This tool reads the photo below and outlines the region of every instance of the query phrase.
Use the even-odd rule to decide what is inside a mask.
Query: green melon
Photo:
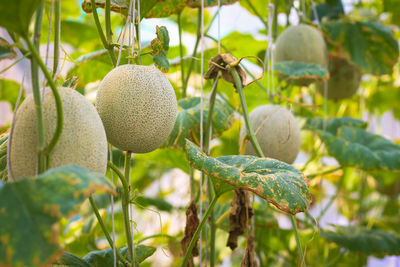
[[[290,164],[294,162],[300,150],[301,140],[300,129],[295,118],[289,110],[281,106],[269,104],[256,107],[249,115],[251,125],[256,135],[256,137],[265,156],[279,160]],[[247,155],[251,155],[258,156],[253,146],[249,140],[246,140],[244,153]],[[243,125],[240,131],[240,139],[241,141],[247,132],[245,125]]]
[[[317,29],[311,26],[303,24],[288,27],[277,39],[274,54],[274,58],[275,62],[294,61],[299,62],[303,62],[311,64],[318,64],[323,67],[327,67],[327,51],[325,42],[321,32]],[[310,79],[300,79],[295,81],[295,84],[307,86],[314,81]]]
[[[161,146],[170,134],[174,126],[177,112],[177,102],[174,90],[170,83],[163,73],[153,66],[129,65],[122,65],[109,72],[100,84],[96,101],[96,106],[105,128],[108,140],[113,145],[122,150],[137,153],[146,153],[154,150]]]
[[[79,165],[100,173],[105,174],[107,166],[107,143],[105,131],[100,118],[94,106],[83,96],[77,92],[69,88],[60,87],[59,92],[62,100],[64,119],[63,130],[59,140],[52,152],[50,156],[49,168],[70,164],[74,164]],[[37,122],[34,99],[30,95],[21,105],[17,112],[16,117],[10,150],[9,149],[11,177],[15,180],[18,180],[26,176],[34,176],[37,172]],[[43,105],[46,144],[48,144],[54,133],[57,121],[57,116],[54,97],[50,89],[46,89]]]
[[[347,98],[351,98],[356,92],[360,85],[361,81],[361,71],[356,65],[351,63],[347,60],[343,58],[334,57],[330,57],[329,64],[328,68],[330,73],[330,78],[328,81],[328,85],[327,98],[334,100],[338,100]],[[318,82],[317,85],[318,90],[323,96],[324,92],[324,82]]]

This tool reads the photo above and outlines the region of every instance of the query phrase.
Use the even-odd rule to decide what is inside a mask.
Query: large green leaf
[[[82,51],[94,51],[102,48],[102,46],[96,27],[87,23],[77,21],[67,20],[63,20],[61,23],[61,42],[70,44],[75,48]]]
[[[170,148],[168,149],[157,149],[149,153],[137,154],[134,155],[134,159],[139,161],[154,162],[161,164],[166,167],[174,168],[178,168],[187,173],[190,173],[188,162],[184,151],[178,149]],[[122,165],[123,167],[123,160],[121,160]]]
[[[383,0],[383,11],[386,13],[391,13],[391,21],[392,23],[398,25],[396,26],[400,26],[400,16],[397,15],[400,14],[400,6],[398,0]]]
[[[61,258],[56,261],[53,266],[57,266],[61,265],[65,267],[92,267],[92,265],[91,265],[83,259],[75,255],[65,251]]]
[[[99,251],[95,251],[91,252],[84,257],[84,260],[92,266],[101,267],[108,267],[113,266],[113,251],[110,247],[109,249]],[[147,258],[154,254],[156,248],[148,246],[142,245],[135,245],[135,260],[137,264],[141,263]],[[122,255],[126,257],[129,255],[127,247],[123,247],[125,248],[120,249]],[[118,266],[123,266],[122,264]]]
[[[281,62],[274,63],[274,69],[278,72],[284,74],[289,79],[302,79],[313,80],[324,81],[329,78],[329,74],[326,68],[323,67],[318,64],[312,64],[303,62],[289,61],[285,61]]]
[[[326,145],[329,154],[336,158],[342,166],[349,166],[358,167],[365,170],[375,170],[400,171],[400,146],[381,136],[368,132],[363,129],[356,127],[345,126],[338,129],[336,136],[328,132],[320,131],[318,133],[322,141],[324,141]]]
[[[320,22],[325,18],[329,20],[339,18],[340,16],[344,14],[344,10],[343,5],[341,0],[328,0],[324,3],[319,4],[314,8],[316,8],[316,12],[319,20]],[[311,16],[310,17],[312,21],[316,20],[314,12],[311,12]]]
[[[7,159],[7,152],[8,138],[8,134],[6,134],[0,137],[0,181],[7,181],[8,179]]]
[[[181,109],[178,113],[174,127],[174,128],[164,144],[165,147],[174,147],[180,149],[184,149],[185,145],[185,140],[186,138],[194,142],[199,145],[200,125],[200,97],[192,97],[188,98],[182,99],[178,102],[178,107]],[[232,126],[234,113],[231,107],[224,102],[218,99],[216,99],[213,112],[212,120],[213,138],[222,134],[226,130]],[[205,126],[208,116],[209,101],[206,98],[203,103],[203,125]]]
[[[1,12],[0,21],[0,26],[3,27],[12,32],[15,32],[23,36],[28,36],[28,32],[30,23],[32,16],[41,3],[41,0],[15,0],[11,1],[7,0],[0,0],[0,8]]]
[[[43,266],[53,262],[63,254],[58,242],[58,233],[59,227],[58,220],[63,217],[67,217],[78,210],[79,205],[94,191],[99,190],[114,193],[112,186],[104,176],[90,171],[82,167],[69,165],[50,170],[36,177],[29,177],[16,182],[3,184],[0,185],[0,266]]]
[[[13,80],[3,79],[0,78],[0,101],[5,101],[10,103],[13,108],[14,108],[17,101],[20,88],[21,85]],[[21,102],[23,101],[24,97],[24,91],[23,89],[23,94],[21,98]]]
[[[361,227],[348,226],[350,227],[337,227],[335,232],[322,232],[321,235],[330,241],[331,241],[342,247],[346,248],[352,251],[364,253],[368,255],[376,255],[380,256],[389,255],[400,255],[400,235],[393,233],[384,232],[380,230],[376,229],[368,229]]]
[[[271,203],[281,210],[288,213],[293,214],[307,210],[311,202],[311,196],[309,191],[307,178],[298,170],[290,165],[274,159],[266,158],[260,158],[253,156],[224,156],[216,158],[209,157],[191,142],[187,139],[186,144],[187,156],[192,167],[200,170],[211,177],[215,182],[220,181],[231,186],[222,188],[218,182],[215,186],[217,194],[221,194],[225,191],[231,190],[237,188],[241,188],[252,192]]]
[[[328,119],[326,123],[326,127],[325,131],[326,131],[334,135],[336,135],[337,132],[340,127],[347,126],[351,126],[360,128],[364,129],[367,127],[367,123],[361,120],[349,117],[341,117],[339,118],[332,118]],[[309,130],[323,130],[324,124],[324,119],[322,118],[308,118],[303,128]]]
[[[0,60],[5,59],[14,59],[17,55],[16,51],[14,49],[11,44],[8,43],[5,39],[0,37]]]
[[[397,61],[399,56],[399,47],[392,30],[385,26],[376,22],[350,22],[342,20],[330,21],[324,24],[324,26],[328,34],[330,39],[334,41],[334,46],[332,42],[328,42],[331,54],[347,58],[352,62],[358,65],[368,72],[375,75],[390,74],[394,65]]]

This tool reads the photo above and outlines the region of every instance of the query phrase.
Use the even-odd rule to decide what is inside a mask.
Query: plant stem
[[[61,0],[56,0],[55,3],[55,12],[54,31],[54,50],[53,69],[52,78],[54,79],[56,75],[58,67],[59,59],[59,49],[60,35],[61,15],[60,17],[61,9]]]
[[[62,103],[60,95],[58,91],[57,86],[48,70],[37,51],[33,43],[28,39],[30,38],[25,38],[25,40],[33,57],[39,65],[49,84],[55,99],[56,108],[57,116],[57,123],[55,132],[51,140],[47,146],[42,151],[44,156],[49,156],[51,152],[54,148],[58,141],[61,135],[63,126],[63,120],[64,122],[63,116]],[[40,94],[39,97],[40,99]]]
[[[200,233],[213,209],[217,201],[218,197],[219,196],[215,196],[211,202],[204,215],[192,238],[190,242],[187,250],[184,257],[181,267],[186,267],[188,263],[189,258],[192,252],[194,246],[197,241],[198,238]]]
[[[92,194],[89,198],[90,203],[97,219],[102,229],[111,248],[114,247],[113,244],[113,242],[109,233],[108,232],[97,207],[92,196]],[[120,249],[116,249],[116,253],[118,258],[126,265],[130,264],[129,263],[121,254],[119,250]]]
[[[116,165],[109,161],[107,162],[107,166],[113,170],[118,176],[119,177],[121,182],[123,186],[123,190],[125,191],[125,190],[129,191],[129,185],[123,174],[121,172]]]
[[[183,52],[182,35],[182,31],[181,16],[182,10],[178,12],[177,17],[178,28],[179,36],[179,45],[180,55],[180,59],[181,65],[180,63],[181,68],[181,72],[182,90],[182,98],[186,97],[186,90],[183,86],[185,82],[184,70],[183,57]]]
[[[242,82],[237,72],[236,67],[231,67],[231,72],[234,79],[237,90],[239,94],[242,109],[246,127],[247,129],[247,135],[256,151],[259,157],[265,157],[259,144],[257,140],[251,125],[248,113],[247,108],[245,97],[243,92],[242,83]]]
[[[340,166],[337,167],[323,171],[324,172],[315,173],[307,175],[305,176],[310,179],[316,177],[316,176],[320,176],[328,174],[339,170],[343,168]]]
[[[31,72],[32,86],[33,96],[35,104],[37,119],[38,141],[37,153],[38,151],[38,175],[46,170],[45,158],[43,152],[45,145],[45,131],[43,109],[41,101],[39,78],[38,58],[31,58]],[[41,27],[43,15],[44,2],[43,0],[36,13],[35,25],[33,39],[33,44],[26,35],[26,38],[32,46],[31,50],[39,51],[41,30]]]
[[[331,196],[328,203],[327,204],[322,210],[319,215],[317,219],[317,221],[320,221],[323,216],[324,216],[326,212],[330,207],[333,203],[335,199],[336,199],[339,193],[344,180],[345,179],[345,175],[343,173],[343,175],[339,181],[337,185],[335,194]]]
[[[297,245],[298,247],[298,254],[300,262],[300,266],[303,266],[303,251],[301,246],[301,242],[299,236],[297,228],[297,225],[295,220],[295,216],[291,215],[290,217],[292,226],[294,231],[295,236]],[[305,262],[304,265],[305,267]]]
[[[358,204],[359,204],[358,214],[358,225],[361,225],[364,218],[364,207],[363,203],[365,191],[367,184],[367,176],[365,172],[363,171],[359,171],[361,172],[360,177],[360,188]]]
[[[231,73],[234,79],[237,91],[238,91],[241,103],[243,114],[244,117],[247,130],[247,135],[256,151],[259,157],[265,157],[258,142],[258,141],[255,136],[254,132],[250,123],[245,97],[243,92],[242,83],[242,82],[236,70],[236,68],[231,66]],[[299,253],[300,255],[301,253],[301,259],[303,254],[301,245],[300,240],[298,237],[297,225],[295,225],[294,216],[290,215],[293,228],[296,238],[297,245]],[[301,260],[301,264],[303,261]]]
[[[129,253],[131,257],[133,264],[135,261],[134,256],[134,245],[132,241],[132,234],[130,224],[129,212],[130,196],[130,184],[128,184],[128,188],[124,187],[122,201],[122,207],[123,211],[125,228],[125,232],[129,250]],[[131,153],[130,151],[126,151],[124,169],[124,177],[126,182],[129,181],[130,169],[130,165]]]
[[[116,66],[116,58],[114,53],[113,46],[109,45],[103,32],[99,19],[96,6],[95,0],[91,0],[91,3],[93,15],[98,33],[103,44],[104,48],[108,50],[111,60],[113,65]]]
[[[147,236],[135,242],[138,244],[139,244],[149,239],[158,238],[166,238],[174,240],[175,240],[177,239],[173,236],[166,234],[156,234],[148,236]]]

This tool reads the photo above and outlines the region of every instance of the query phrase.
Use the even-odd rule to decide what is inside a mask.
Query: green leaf
[[[94,51],[102,48],[102,46],[96,27],[87,23],[77,21],[67,20],[63,20],[61,23],[61,42],[70,44],[75,48],[82,51]]]
[[[0,137],[0,181],[6,181],[7,183],[8,178],[7,159],[7,154],[8,138],[8,134],[6,134]]]
[[[137,154],[134,155],[134,159],[140,161],[153,162],[161,164],[163,166],[171,168],[178,168],[187,173],[190,173],[188,162],[185,153],[181,150],[170,148],[168,149],[157,149],[149,153]],[[123,167],[123,159],[121,162],[122,163],[121,167]]]
[[[318,64],[311,64],[303,62],[289,61],[279,62],[274,64],[274,69],[280,73],[287,75],[287,79],[297,79],[295,80],[302,79],[313,80],[324,81],[329,78],[329,74],[326,68],[323,67]]]
[[[163,1],[160,1],[155,4],[150,10],[145,13],[145,17],[148,18],[158,18],[167,17],[173,14],[176,14],[182,10],[187,4],[188,0],[167,0]]]
[[[69,216],[78,210],[79,205],[94,191],[99,190],[114,193],[112,186],[105,177],[81,167],[72,165],[68,165],[52,169],[36,177],[29,177],[16,182],[0,184],[0,266],[43,266],[52,262],[62,255],[62,251],[58,243],[58,231],[59,227],[58,220]]]
[[[386,13],[391,13],[391,21],[392,23],[398,25],[396,26],[400,26],[400,17],[397,15],[400,14],[400,6],[398,0],[383,0],[383,11]]]
[[[7,0],[0,0],[0,9],[2,12],[0,18],[0,26],[5,28],[9,31],[17,33],[23,36],[29,37],[28,36],[29,27],[32,16],[41,3],[41,0],[15,0],[11,1]]]
[[[178,108],[182,109],[178,113],[174,127],[170,135],[164,144],[165,147],[177,148],[183,150],[185,146],[185,140],[186,138],[194,142],[199,145],[200,125],[200,97],[191,97],[189,98],[181,99],[178,103]],[[212,138],[216,137],[222,134],[223,132],[231,127],[233,123],[233,119],[234,112],[227,104],[216,98],[212,118],[212,125],[213,133]],[[206,98],[203,103],[203,122],[204,128],[206,123],[208,115],[209,102]]]
[[[349,117],[341,117],[339,118],[332,118],[328,119],[326,123],[326,127],[325,131],[335,135],[340,127],[347,126],[351,126],[366,129],[367,125],[367,123],[361,120]],[[310,130],[323,130],[324,123],[324,119],[322,118],[308,118],[306,121],[305,126],[304,124],[303,129]]]
[[[325,2],[327,3],[322,3],[316,6],[316,11],[318,18],[320,22],[325,18],[329,20],[336,19],[340,17],[340,16],[344,14],[344,10],[343,5],[341,0],[329,0]],[[312,21],[316,20],[314,13],[315,12],[311,12],[311,16],[310,17]]]
[[[364,253],[368,255],[375,255],[379,256],[392,255],[400,255],[400,235],[393,233],[384,232],[380,230],[376,229],[368,229],[361,227],[347,226],[349,227],[337,227],[335,232],[322,232],[321,235],[330,241],[335,243],[340,246],[352,251]]]
[[[188,0],[187,2],[189,7],[196,8],[200,8],[201,6],[201,0]],[[218,4],[218,0],[205,0],[204,2],[204,6],[206,7],[217,6]],[[232,4],[238,1],[239,0],[220,0],[221,7],[223,5],[227,5]]]
[[[0,101],[5,101],[10,103],[13,109],[15,108],[15,105],[17,101],[20,88],[21,85],[13,80],[3,79],[0,78]],[[21,104],[24,98],[24,89],[22,93],[21,102],[20,102]]]
[[[110,247],[109,249],[98,251],[93,251],[88,254],[83,259],[92,266],[101,267],[108,267],[113,266],[113,251]],[[135,260],[137,264],[139,264],[149,257],[153,255],[156,250],[156,248],[148,246],[142,245],[135,245]],[[120,249],[122,255],[126,257],[129,255],[127,247],[123,247],[125,248]]]
[[[358,167],[365,170],[372,170],[400,171],[400,146],[381,136],[367,132],[363,129],[355,127],[344,126],[338,129],[336,136],[331,133],[322,131],[317,131],[321,139],[326,145],[329,154],[336,158],[342,166],[347,166]]]
[[[365,22],[347,22],[342,20],[326,22],[324,26],[330,39],[334,41],[334,46],[331,41],[327,43],[331,54],[346,58],[359,66],[369,73],[376,75],[391,74],[392,70],[398,59],[399,55],[399,49],[398,44],[391,29],[383,25],[376,22],[367,21]]]
[[[152,49],[153,60],[156,67],[160,69],[163,72],[168,72],[169,68],[169,63],[167,57],[169,46],[169,40],[170,42],[168,31],[166,27],[164,26],[158,27],[160,26],[156,26],[156,33],[157,37],[156,38],[152,40],[150,45]]]
[[[164,211],[168,212],[172,211],[173,207],[170,203],[161,198],[154,197],[140,196],[136,198],[135,197],[135,202],[141,206],[145,207],[152,206],[156,207],[158,211]]]
[[[12,45],[5,40],[4,38],[0,37],[0,60],[5,59],[14,59],[17,55],[17,54]]]
[[[53,266],[55,265],[56,266],[61,265],[65,267],[89,267],[93,266],[91,265],[87,262],[81,258],[68,252],[64,251],[64,253],[61,258],[56,261]]]
[[[293,214],[307,210],[311,202],[311,196],[308,187],[308,181],[302,173],[292,166],[283,162],[274,159],[266,158],[260,158],[252,156],[224,156],[216,158],[209,157],[198,148],[191,142],[187,139],[186,144],[187,156],[192,167],[200,170],[211,177],[215,181],[219,180],[230,185],[230,187],[218,188],[219,184],[215,185],[216,191],[219,195],[229,190],[237,188],[241,188],[252,192],[271,203],[281,210],[288,213]]]

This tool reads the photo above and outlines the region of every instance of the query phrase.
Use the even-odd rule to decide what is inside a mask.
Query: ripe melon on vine
[[[104,125],[108,141],[116,147],[122,150],[137,153],[145,153],[153,151],[162,145],[169,135],[174,127],[177,111],[177,101],[173,87],[163,73],[153,66],[131,65],[123,65],[114,69],[107,74],[100,84],[96,100],[96,106]]]
[[[105,174],[107,166],[107,143],[105,131],[100,118],[94,106],[81,94],[69,88],[60,87],[59,91],[62,102],[64,120],[63,125],[62,133],[56,145],[50,154],[49,168],[70,164],[74,164],[82,166],[94,171]],[[10,175],[14,180],[18,180],[26,176],[34,176],[37,172],[37,120],[34,99],[30,95],[21,105],[17,111],[9,154],[10,160]],[[53,94],[50,89],[46,89],[43,105],[43,111],[45,130],[45,139],[47,145],[55,132],[57,121],[57,116],[56,107]]]
[[[284,107],[278,105],[266,104],[268,105],[257,106],[249,115],[250,123],[262,150],[265,156],[279,160],[290,164],[294,162],[300,150],[301,140],[300,129],[296,120],[292,113]],[[248,138],[245,142],[245,147],[244,154],[257,156],[256,151]],[[240,143],[247,133],[246,125],[243,125],[240,131]]]
[[[319,65],[323,67],[327,67],[327,48],[323,36],[319,30],[311,26],[303,24],[288,27],[277,39],[274,55],[275,62],[293,61]],[[307,86],[314,80],[307,79],[296,80],[296,84]]]
[[[361,81],[361,72],[360,68],[355,65],[344,58],[335,57],[331,57],[330,56],[328,70],[329,68],[330,78],[328,81],[328,85],[327,98],[334,100],[338,100],[352,97],[356,92],[360,85]],[[318,91],[324,96],[324,82],[318,82],[317,85]]]

